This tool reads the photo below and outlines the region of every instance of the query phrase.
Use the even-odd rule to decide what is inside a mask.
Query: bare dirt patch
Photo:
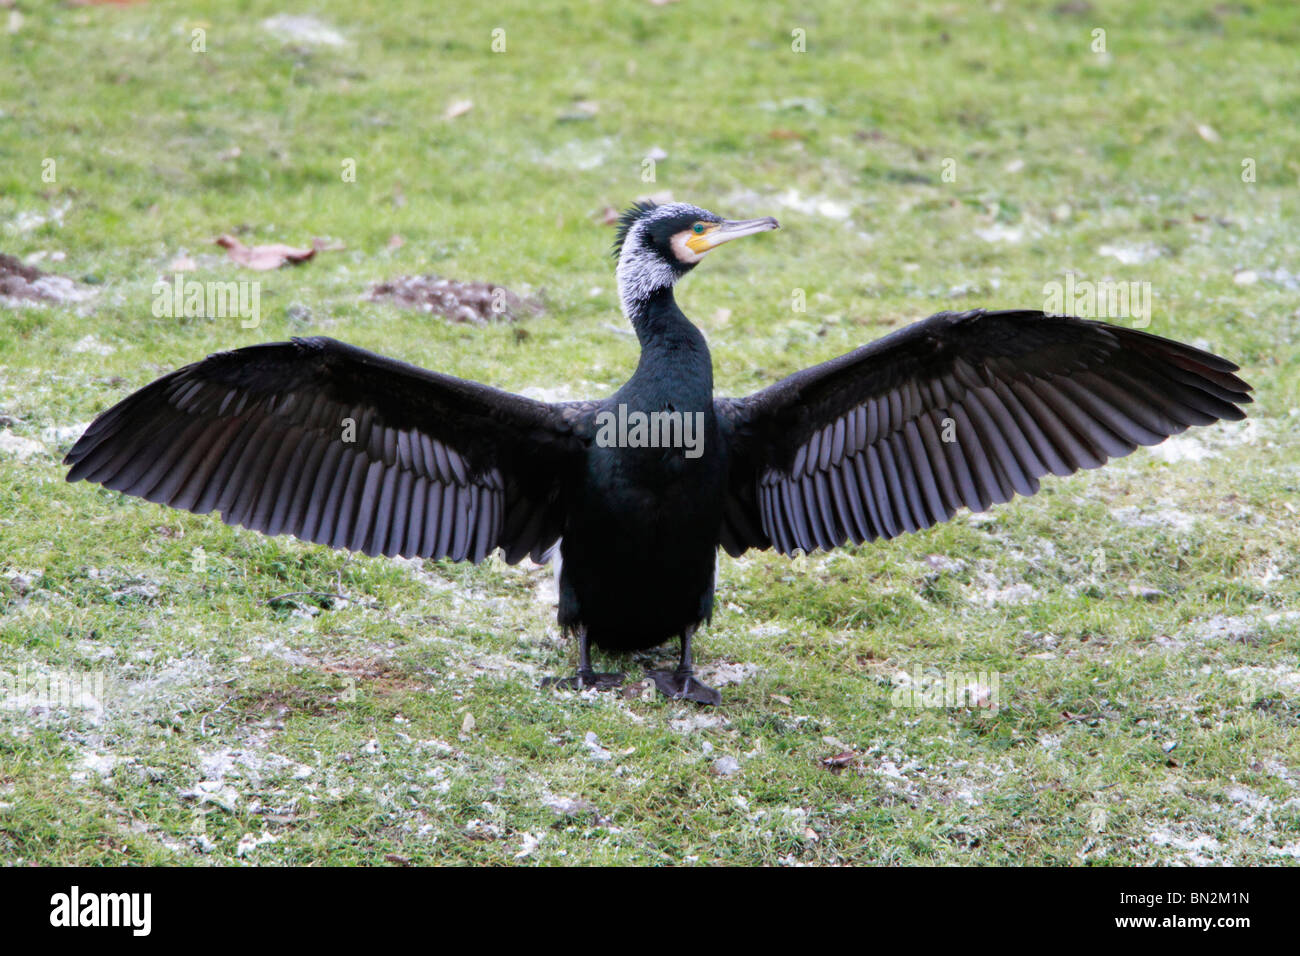
[[[82,301],[92,294],[67,277],[44,273],[32,266],[26,265],[14,256],[0,253],[0,300],[49,304],[58,304]]]
[[[522,296],[503,286],[486,282],[463,282],[431,275],[404,276],[377,283],[366,297],[371,301],[387,301],[404,307],[442,316],[451,321],[481,325],[496,321],[512,322],[543,312],[545,307],[540,299],[532,296]]]
[[[324,666],[325,673],[341,678],[351,686],[364,687],[368,693],[377,696],[387,696],[404,692],[416,692],[426,689],[430,683],[429,677],[404,672],[384,661],[369,659],[335,661]]]

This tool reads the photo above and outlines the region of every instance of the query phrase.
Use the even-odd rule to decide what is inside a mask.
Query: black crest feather
[[[616,234],[612,250],[613,258],[618,259],[627,236],[633,224],[657,207],[659,205],[652,201],[647,200],[635,202],[622,213],[618,221]]]

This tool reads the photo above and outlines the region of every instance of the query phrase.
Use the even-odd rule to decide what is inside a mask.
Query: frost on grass
[[[776,193],[761,193],[752,189],[736,190],[723,197],[720,205],[727,210],[756,210],[777,207],[794,211],[805,215],[838,221],[848,220],[853,212],[854,206],[849,202],[820,194],[806,195],[792,187]]]
[[[0,429],[0,456],[9,456],[21,461],[26,461],[34,455],[45,453],[46,449],[41,442],[16,435],[7,428]]]
[[[284,41],[312,46],[343,47],[347,42],[341,33],[323,21],[311,15],[291,14],[277,14],[262,21],[261,25],[263,29]]]
[[[1134,528],[1156,528],[1176,533],[1185,532],[1195,527],[1199,520],[1198,516],[1170,507],[1148,507],[1127,506],[1111,509],[1111,517],[1124,526]]]
[[[749,679],[757,674],[759,669],[756,665],[745,662],[731,662],[719,660],[708,663],[699,668],[699,677],[704,683],[718,687],[734,684],[738,684]]]
[[[593,140],[572,140],[549,152],[533,152],[533,162],[552,168],[576,171],[587,171],[598,168],[606,163],[614,152],[618,151],[614,140],[608,136]]]
[[[1147,263],[1163,255],[1163,251],[1160,247],[1150,243],[1116,242],[1101,245],[1097,251],[1099,256],[1113,258],[1125,265],[1131,265]]]
[[[1020,226],[1016,226],[1000,223],[993,223],[992,225],[974,230],[975,235],[989,243],[1002,243],[1014,245],[1019,244],[1025,239],[1025,229]]]
[[[5,232],[10,234],[22,235],[32,232],[48,224],[56,228],[61,228],[66,214],[71,207],[71,200],[58,204],[50,205],[46,214],[29,210],[20,211],[15,217],[4,224]]]
[[[810,215],[836,220],[847,220],[853,209],[848,203],[822,196],[803,196],[798,190],[791,188],[775,196],[775,203],[779,206]]]
[[[1149,840],[1157,847],[1178,851],[1175,855],[1179,862],[1194,866],[1207,866],[1214,865],[1223,850],[1222,844],[1212,836],[1202,833],[1196,833],[1189,828],[1185,827],[1157,827],[1149,833]]]
[[[84,336],[76,342],[69,346],[69,350],[75,353],[105,356],[112,354],[116,351],[114,346],[102,342],[92,333]]]
[[[1173,436],[1150,448],[1150,454],[1168,464],[1174,465],[1184,462],[1198,462],[1223,456],[1228,450],[1241,445],[1250,445],[1265,437],[1268,431],[1268,424],[1253,416],[1238,422],[1220,422],[1211,426]]]

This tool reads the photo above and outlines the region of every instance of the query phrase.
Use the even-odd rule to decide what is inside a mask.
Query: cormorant
[[[1093,467],[1196,425],[1243,418],[1250,386],[1233,374],[1239,366],[1209,352],[1134,329],[1034,311],[941,312],[831,361],[805,369],[745,398],[714,398],[711,356],[703,336],[675,304],[673,288],[709,251],[733,239],[779,228],[772,217],[732,222],[692,205],[639,203],[622,215],[615,245],[619,297],[642,348],[635,373],[614,395],[599,401],[545,403],[417,367],[324,337],[301,338],[219,353],[160,378],[98,416],[67,455],[69,482],[81,479],[197,514],[218,510],[226,523],[365,553],[480,561],[499,547],[506,561],[544,560],[558,540],[561,557],[559,623],[578,640],[579,666],[570,686],[612,687],[622,676],[593,671],[589,646],[628,652],[680,638],[679,667],[650,673],[660,691],[675,698],[717,704],[721,695],[693,677],[692,636],[712,616],[717,548],[737,557],[749,548],[804,552],[891,537],[946,521],[962,506],[978,511],[1038,489],[1040,477]]]

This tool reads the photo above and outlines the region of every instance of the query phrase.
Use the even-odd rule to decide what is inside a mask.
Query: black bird
[[[750,548],[809,552],[917,531],[949,519],[962,506],[978,511],[1038,489],[1040,477],[1091,468],[1194,426],[1243,418],[1249,390],[1234,364],[1209,352],[1133,329],[1033,311],[940,313],[743,398],[714,398],[709,347],[674,301],[673,285],[725,241],[779,228],[772,217],[732,222],[692,205],[640,203],[621,218],[615,249],[620,300],[642,348],[630,381],[606,400],[548,404],[420,368],[320,336],[221,352],[158,379],[100,415],[70,451],[68,481],[82,479],[198,514],[218,510],[226,523],[363,553],[480,561],[499,547],[506,561],[543,560],[560,541],[560,625],[578,638],[579,666],[569,685],[609,687],[622,677],[593,671],[589,645],[625,652],[681,638],[680,665],[650,675],[667,696],[717,704],[721,696],[692,675],[692,636],[712,615],[717,548],[737,557]]]

